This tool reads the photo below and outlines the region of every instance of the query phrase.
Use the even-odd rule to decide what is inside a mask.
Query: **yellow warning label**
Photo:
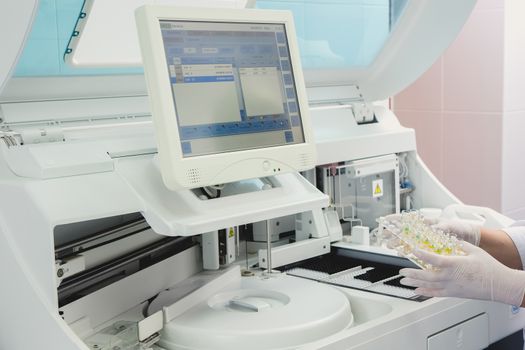
[[[232,226],[229,230],[229,236],[230,238],[235,236],[235,232],[233,227]]]
[[[379,180],[374,180],[372,183],[372,193],[373,197],[382,197],[383,195],[383,180],[381,179],[377,179]]]

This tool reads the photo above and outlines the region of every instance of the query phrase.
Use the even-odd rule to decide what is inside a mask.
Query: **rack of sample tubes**
[[[414,255],[414,250],[421,250],[430,252],[441,255],[465,255],[461,242],[456,236],[434,227],[416,210],[414,210],[379,218],[378,220],[381,236],[388,241],[387,245],[391,248],[395,249],[400,255],[408,258],[422,268],[432,268],[430,264],[424,262]]]

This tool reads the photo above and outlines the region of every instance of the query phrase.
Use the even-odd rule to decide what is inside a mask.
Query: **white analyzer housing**
[[[408,0],[380,50],[370,64],[357,67],[300,67],[290,15],[243,8],[247,2],[236,0],[163,0],[158,2],[198,6],[199,10],[146,7],[141,14],[143,34],[152,38],[151,50],[164,50],[158,19],[195,20],[219,26],[227,19],[238,24],[261,21],[286,28],[304,139],[296,144],[241,150],[185,157],[170,82],[170,68],[164,55],[155,54],[145,60],[149,91],[142,74],[47,77],[10,77],[27,37],[38,3],[30,0],[0,3],[0,26],[9,23],[9,30],[0,30],[0,41],[9,43],[0,58],[0,132],[0,272],[3,302],[0,317],[0,349],[106,350],[124,349],[287,349],[481,349],[523,329],[525,315],[519,308],[490,302],[449,298],[423,298],[399,282],[399,268],[413,265],[379,245],[374,225],[376,217],[399,210],[429,208],[424,212],[471,218],[488,227],[504,227],[513,221],[486,208],[465,207],[433,175],[418,156],[414,130],[403,127],[382,100],[394,95],[422,74],[454,39],[475,5],[475,0]],[[84,2],[65,61],[90,66],[139,64],[142,60],[134,28],[134,11],[149,0],[93,0]],[[303,37],[302,56],[337,59],[326,43],[336,32],[308,41]],[[184,177],[189,169],[212,166],[214,175],[203,173],[194,184],[175,177],[175,162],[179,162]],[[239,175],[221,175],[221,166],[212,159],[244,160]],[[229,181],[218,198],[204,199],[195,187]],[[314,3],[282,0],[277,5],[297,9]],[[272,177],[260,171],[265,159],[270,160]],[[319,2],[325,9],[340,10],[338,2]],[[302,164],[296,162],[296,149],[310,157]],[[271,155],[275,150],[290,152],[278,161]],[[283,163],[280,173],[273,175],[273,167]],[[277,275],[264,271],[269,266],[280,271]],[[308,28],[313,21],[296,22]],[[301,174],[293,171],[315,166]],[[333,16],[346,22],[350,16]],[[321,19],[314,10],[309,18]]]

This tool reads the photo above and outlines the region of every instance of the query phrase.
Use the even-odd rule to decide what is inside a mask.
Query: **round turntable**
[[[234,288],[225,288],[204,299],[165,324],[159,345],[169,350],[242,349],[293,349],[304,344],[324,338],[351,326],[353,319],[350,304],[346,296],[335,288],[317,282],[301,279],[283,274],[267,278],[261,276],[245,277]],[[150,311],[160,308],[160,304],[168,299],[161,294],[150,306]]]

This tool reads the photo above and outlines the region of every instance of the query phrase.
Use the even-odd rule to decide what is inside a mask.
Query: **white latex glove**
[[[463,256],[444,256],[418,250],[414,252],[417,257],[431,264],[437,270],[401,269],[400,274],[406,277],[400,283],[417,288],[415,292],[422,295],[441,297],[459,297],[495,301],[518,306],[522,304],[525,291],[525,271],[511,269],[502,264],[482,249],[471,244],[464,242],[463,249],[467,255]]]
[[[455,219],[457,220],[452,220],[440,218],[441,219],[435,219],[425,220],[433,229],[438,230],[454,235],[459,239],[470,243],[479,247],[481,235],[481,226],[463,220]]]

